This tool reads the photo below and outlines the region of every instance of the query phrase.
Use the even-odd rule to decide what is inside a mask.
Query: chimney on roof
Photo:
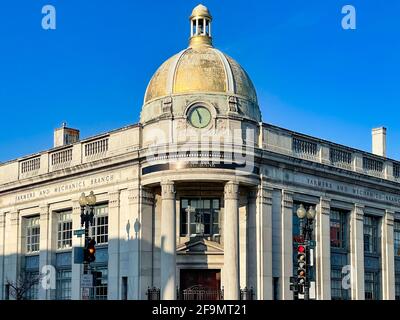
[[[378,127],[380,128],[376,128],[372,129],[372,152],[373,154],[381,156],[386,157],[386,133],[387,129],[384,127]]]
[[[80,131],[76,129],[68,128],[66,123],[64,122],[60,128],[55,129],[54,134],[54,147],[58,147],[63,146],[77,142],[79,139]]]

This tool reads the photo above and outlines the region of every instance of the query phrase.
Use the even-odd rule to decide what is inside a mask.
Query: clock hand
[[[196,109],[197,114],[198,114],[200,124],[202,122],[202,118],[200,114],[198,109]]]

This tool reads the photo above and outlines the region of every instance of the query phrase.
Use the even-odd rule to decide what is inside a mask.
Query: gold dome
[[[235,60],[218,50],[208,45],[196,45],[185,50],[175,55],[162,64],[151,79],[146,91],[144,103],[166,96],[191,93],[220,93],[240,96],[257,104],[257,98],[255,89],[249,77],[245,71]]]

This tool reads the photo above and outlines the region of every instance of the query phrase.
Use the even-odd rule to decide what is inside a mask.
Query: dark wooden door
[[[204,299],[208,300],[221,299],[220,288],[220,270],[216,269],[182,269],[180,273],[180,287],[183,299]]]

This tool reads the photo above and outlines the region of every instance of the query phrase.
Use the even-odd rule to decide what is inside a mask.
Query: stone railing
[[[400,162],[348,147],[317,138],[304,135],[271,125],[263,124],[262,141],[262,148],[269,151],[323,164],[342,169],[393,181],[400,182]]]
[[[0,164],[0,185],[10,183],[16,181],[30,178],[52,172],[62,170],[82,164],[125,154],[139,149],[140,126],[134,125],[110,132],[110,133],[87,139],[65,146],[56,148],[19,159]]]

